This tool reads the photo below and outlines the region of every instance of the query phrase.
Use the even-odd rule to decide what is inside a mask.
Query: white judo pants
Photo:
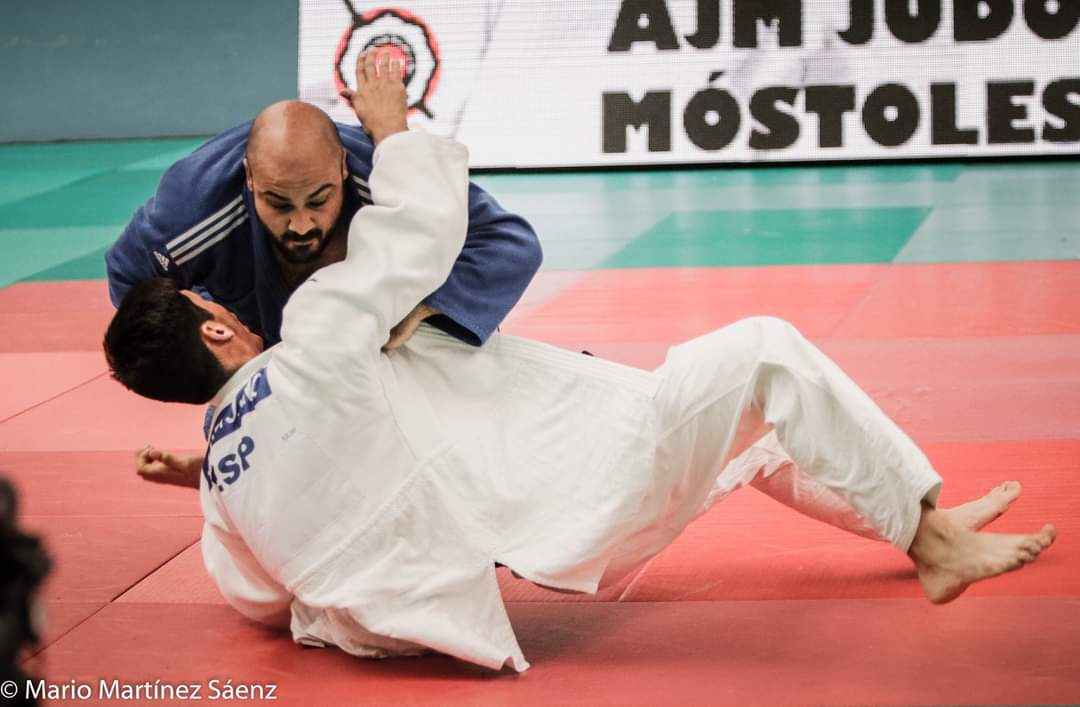
[[[935,505],[942,481],[915,443],[837,366],[787,322],[769,317],[749,318],[671,349],[664,364],[655,372],[662,378],[657,395],[658,433],[657,466],[678,481],[669,501],[672,538],[696,516],[733,490],[748,484],[809,516],[867,536],[884,539],[907,552],[919,525],[923,500]]]

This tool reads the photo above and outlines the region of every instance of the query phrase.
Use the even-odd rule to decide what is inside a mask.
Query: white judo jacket
[[[494,563],[504,563],[525,578],[555,588],[591,592],[638,566],[657,547],[656,536],[670,536],[658,499],[671,495],[654,472],[657,378],[653,374],[499,333],[478,350],[424,325],[407,346],[389,354],[380,352],[392,326],[446,279],[464,241],[467,218],[467,152],[461,145],[420,132],[390,136],[376,149],[370,183],[374,204],[359,210],[350,227],[347,259],[318,271],[293,294],[284,312],[281,343],[247,363],[218,393],[200,494],[205,519],[202,546],[206,568],[228,601],[246,616],[268,623],[289,622],[296,642],[337,646],[356,655],[378,657],[432,649],[492,668],[528,668],[507,617],[497,585]]]

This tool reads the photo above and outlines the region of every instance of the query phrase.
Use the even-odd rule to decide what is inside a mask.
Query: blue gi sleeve
[[[465,244],[446,282],[423,302],[442,312],[430,322],[459,339],[474,345],[482,345],[506,317],[522,295],[540,266],[542,258],[541,246],[534,230],[524,218],[506,211],[493,197],[477,185],[469,183],[469,221]],[[349,158],[350,169],[361,181],[369,178],[372,165],[373,146],[368,136],[357,126],[337,125]],[[363,183],[360,188],[366,191],[367,184]]]
[[[152,200],[137,210],[131,222],[126,226],[118,240],[106,252],[105,257],[109,296],[114,307],[118,307],[129,290],[136,284],[148,279],[165,276],[167,274],[160,264],[155,263],[151,250],[145,247],[152,229],[147,212]]]
[[[464,247],[445,283],[423,302],[443,313],[431,322],[466,343],[482,345],[506,317],[520,298],[541,265],[542,251],[537,235],[525,219],[504,210],[493,197],[475,184],[469,183],[469,224]]]
[[[148,214],[153,211],[153,198],[137,210],[131,222],[127,225],[119,238],[105,254],[107,279],[110,299],[114,307],[118,307],[127,293],[134,285],[151,278],[168,277],[178,282],[181,287],[192,290],[208,301],[215,301],[206,288],[192,284],[184,271],[176,267],[165,256],[155,256],[152,244],[160,238],[158,230],[153,227]]]
[[[243,208],[240,204],[244,181],[242,162],[250,124],[245,123],[220,134],[171,166],[162,176],[154,195],[136,210],[131,220],[105,256],[109,293],[112,303],[117,307],[134,284],[156,277],[168,277],[184,288],[196,290],[201,296],[208,298],[208,264],[204,257],[182,265],[184,260],[192,260],[190,252],[178,262],[177,255],[212,233],[220,233],[223,222],[239,214],[231,209]],[[187,238],[186,242],[177,249],[177,241]]]

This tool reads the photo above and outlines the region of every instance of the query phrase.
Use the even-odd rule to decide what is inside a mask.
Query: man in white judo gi
[[[772,431],[795,464],[783,460],[789,502],[829,496],[857,514],[864,526],[910,555],[929,599],[948,602],[972,583],[1032,562],[1055,538],[1052,525],[1029,535],[999,535],[972,531],[1002,511],[1018,489],[1004,486],[978,502],[947,512],[933,508],[942,482],[920,451],[844,373],[786,323],[770,318],[748,319],[673,349],[658,371],[642,371],[499,333],[477,349],[425,325],[403,349],[382,352],[391,327],[446,278],[463,242],[466,226],[467,155],[461,144],[406,129],[400,67],[367,59],[354,101],[377,145],[370,183],[374,204],[357,212],[350,229],[346,259],[320,270],[296,290],[285,309],[281,343],[267,350],[230,311],[162,280],[141,283],[124,300],[106,334],[105,348],[114,376],[150,398],[216,404],[200,494],[205,518],[203,552],[208,571],[229,602],[247,616],[270,624],[289,623],[297,643],[338,646],[355,655],[383,656],[435,650],[492,668],[527,669],[498,592],[495,562],[544,587],[589,593],[621,578],[667,546],[712,499],[748,481],[747,469],[769,475],[776,465],[746,461],[754,443]]]

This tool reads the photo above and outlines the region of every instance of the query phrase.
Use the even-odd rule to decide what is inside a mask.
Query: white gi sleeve
[[[262,568],[239,536],[208,521],[204,525],[201,544],[204,564],[209,574],[228,603],[243,615],[255,621],[279,628],[288,628],[290,621],[290,605],[294,597]]]
[[[388,137],[376,148],[369,182],[373,203],[359,210],[351,222],[348,237],[348,251],[344,261],[320,269],[293,293],[283,313],[282,345],[274,359],[290,368],[288,375],[340,390],[341,383],[353,382],[360,369],[369,369],[389,337],[391,328],[403,319],[419,302],[445,282],[463,246],[468,222],[468,154],[464,146],[447,139],[411,130]]]
[[[283,315],[282,342],[274,353],[275,390],[289,398],[290,414],[324,422],[310,426],[311,441],[327,450],[349,446],[342,437],[363,430],[393,429],[380,375],[381,351],[393,326],[446,280],[464,243],[468,219],[467,150],[449,140],[414,131],[390,136],[377,147],[369,183],[374,203],[359,210],[351,223],[346,260],[319,270],[292,295]],[[519,671],[527,668],[502,603],[490,555],[478,549],[465,528],[469,514],[444,508],[441,495],[415,469],[408,479],[392,480],[400,484],[362,527],[299,574],[278,577],[301,603],[293,607],[293,634],[296,641],[331,643],[358,655],[387,655],[420,651],[425,647],[496,669],[509,665]],[[415,461],[407,458],[401,468],[408,469]]]

